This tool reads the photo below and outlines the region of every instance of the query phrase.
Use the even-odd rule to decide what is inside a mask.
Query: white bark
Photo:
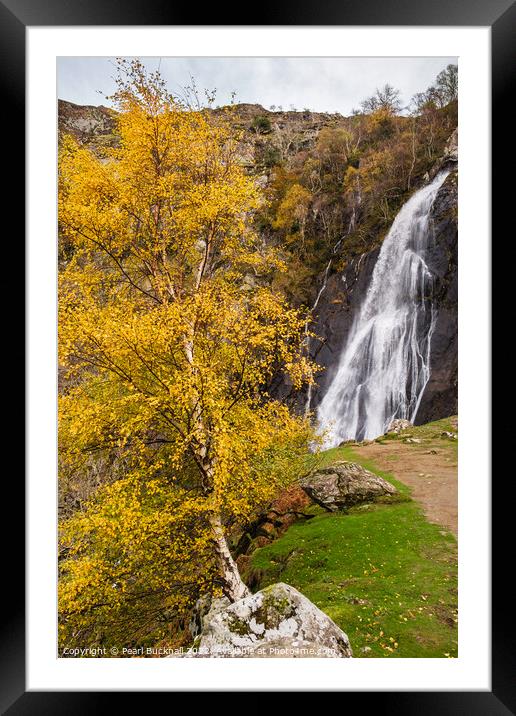
[[[219,515],[213,513],[210,517],[210,524],[215,545],[216,553],[217,558],[221,575],[224,581],[224,594],[233,602],[250,595],[250,591],[241,579],[237,566],[231,554],[227,543],[223,526]]]
[[[223,590],[226,596],[233,602],[250,595],[250,591],[241,579],[238,568],[230,552],[220,516],[217,512],[211,512],[209,519],[220,575],[224,584]],[[212,490],[212,469],[207,458],[207,451],[205,442],[201,441],[195,452],[198,463],[202,468],[203,476],[203,490]],[[194,407],[192,418],[198,429],[200,436],[205,433],[202,416],[199,404]],[[185,339],[185,355],[190,366],[194,367],[194,356],[193,339]]]

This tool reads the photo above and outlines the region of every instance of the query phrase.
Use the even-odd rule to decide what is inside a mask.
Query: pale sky
[[[194,76],[199,91],[216,89],[217,105],[228,104],[234,91],[236,103],[258,103],[269,109],[271,105],[281,105],[284,110],[309,108],[314,111],[337,112],[347,115],[378,88],[388,83],[400,90],[403,105],[408,104],[414,93],[426,90],[434,81],[438,73],[450,63],[457,63],[457,57],[418,57],[282,58],[278,57],[262,58],[243,57],[151,58],[141,58],[149,70],[156,70],[158,66],[171,91],[178,92],[190,83],[190,77]],[[104,96],[113,92],[114,59],[105,57],[59,57],[58,62],[58,97],[78,104],[108,104]]]

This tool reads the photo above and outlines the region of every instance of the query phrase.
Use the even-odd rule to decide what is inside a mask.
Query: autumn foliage
[[[246,523],[275,498],[279,489],[303,474],[310,428],[264,391],[272,376],[283,370],[296,387],[312,379],[312,368],[300,351],[307,315],[291,308],[262,279],[285,268],[273,251],[264,247],[252,227],[252,215],[263,200],[238,161],[238,140],[225,117],[182,103],[169,94],[158,74],[147,74],[140,62],[120,62],[116,100],[120,145],[96,154],[68,139],[62,142],[59,160],[59,219],[62,250],[59,289],[59,355],[62,383],[59,411],[61,485],[86,481],[93,464],[104,466],[84,500],[64,515],[60,528],[60,643],[134,644],[165,638],[202,592],[223,591],[234,599],[246,592],[227,545],[227,533]]]
[[[276,281],[294,302],[309,304],[315,299],[318,278],[331,258],[333,267],[343,270],[349,260],[380,245],[398,211],[414,190],[423,184],[426,176],[443,152],[445,145],[457,124],[457,66],[449,65],[426,91],[414,96],[407,107],[401,107],[400,92],[388,84],[378,90],[347,118],[338,114],[326,115],[314,131],[313,142],[287,123],[277,124],[273,132],[264,140],[263,155],[276,157],[267,188],[268,202],[259,208],[262,230],[281,246],[290,269],[287,275],[278,276]]]

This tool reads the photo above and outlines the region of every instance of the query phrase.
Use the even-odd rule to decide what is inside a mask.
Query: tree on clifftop
[[[249,290],[248,276],[263,276],[281,266],[274,254],[264,248],[251,228],[249,218],[261,200],[254,184],[238,162],[236,138],[220,115],[185,106],[169,94],[159,74],[147,74],[140,63],[121,61],[116,95],[120,144],[100,158],[68,139],[62,143],[59,165],[59,223],[68,258],[60,273],[59,324],[59,359],[67,378],[59,406],[59,432],[63,479],[77,479],[93,458],[117,461],[116,477],[101,486],[84,507],[62,525],[60,611],[65,635],[92,631],[91,625],[126,620],[136,618],[134,604],[166,594],[169,608],[179,609],[188,603],[188,595],[213,583],[234,601],[248,593],[228,548],[226,530],[244,523],[297,475],[311,433],[306,423],[291,415],[286,407],[264,396],[263,386],[281,369],[296,386],[311,378],[311,368],[300,352],[306,317],[265,286]],[[148,612],[158,608],[153,600]]]

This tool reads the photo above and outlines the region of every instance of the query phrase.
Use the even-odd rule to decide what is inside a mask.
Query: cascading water
[[[432,303],[433,279],[425,261],[426,254],[432,235],[429,216],[436,195],[449,171],[443,171],[436,176],[432,182],[418,190],[402,207],[382,245],[366,295],[351,328],[347,342],[343,348],[337,370],[317,410],[319,430],[325,434],[324,447],[333,447],[348,439],[360,440],[371,439],[383,434],[393,419],[402,418],[414,422],[424,390],[429,378],[430,346],[436,318]]]

